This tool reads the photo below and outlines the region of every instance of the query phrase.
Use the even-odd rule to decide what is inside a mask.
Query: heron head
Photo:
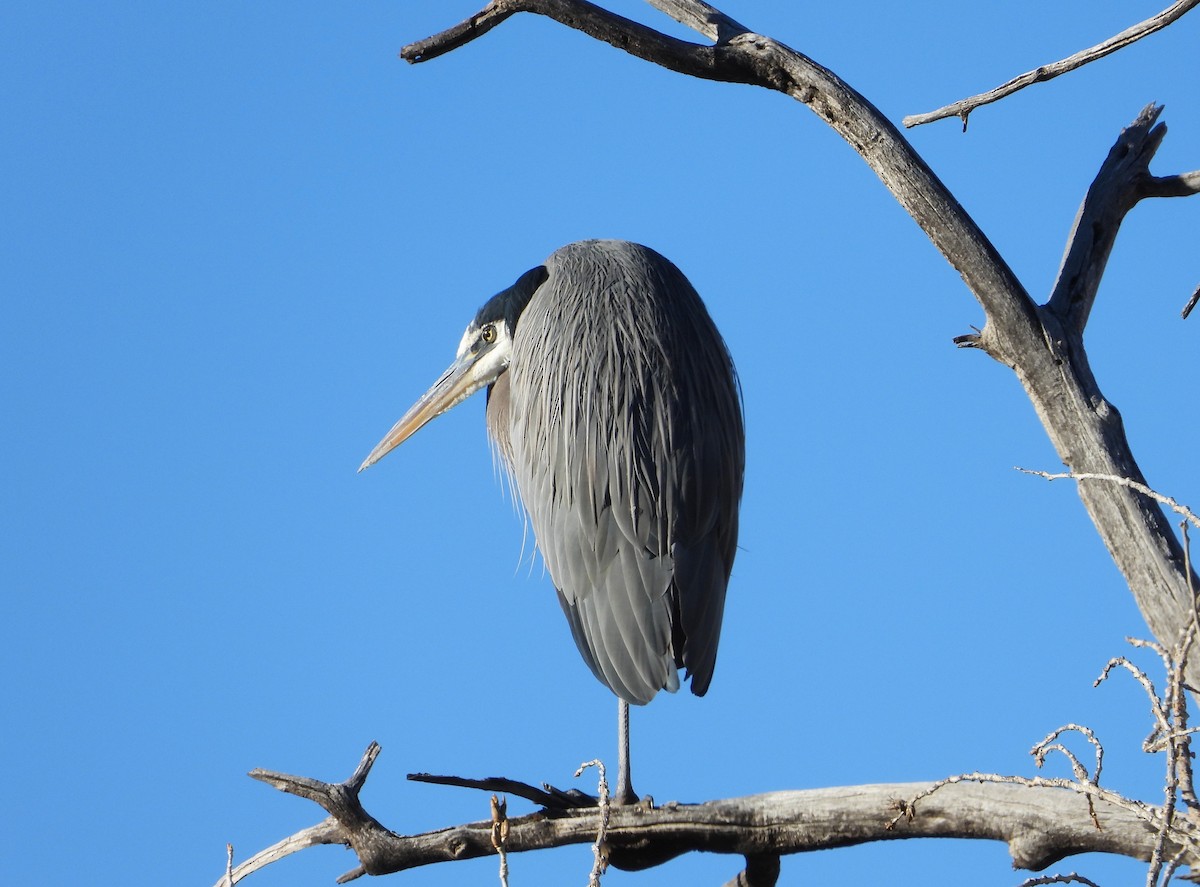
[[[513,335],[520,315],[536,290],[547,277],[546,268],[540,266],[526,273],[511,287],[491,298],[478,312],[463,334],[455,360],[437,380],[408,410],[369,454],[358,470],[363,470],[378,461],[431,420],[457,405],[483,387],[493,384],[506,370],[511,359]]]

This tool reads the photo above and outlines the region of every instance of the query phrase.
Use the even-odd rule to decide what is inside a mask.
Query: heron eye
[[[481,331],[480,336],[484,343],[488,344],[492,344],[496,341],[497,335],[495,326],[492,324],[486,324]]]

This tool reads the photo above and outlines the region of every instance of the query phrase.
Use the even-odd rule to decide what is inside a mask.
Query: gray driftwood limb
[[[606,840],[611,865],[634,870],[652,867],[687,852],[702,851],[746,856],[748,868],[732,883],[769,886],[778,875],[780,855],[879,841],[937,837],[999,840],[1006,843],[1016,867],[1039,870],[1073,853],[1099,851],[1150,860],[1156,836],[1147,816],[1136,810],[1096,801],[1097,829],[1085,797],[1063,787],[961,782],[934,787],[933,783],[884,784],[774,792],[695,804],[667,804],[657,808],[617,807],[610,809]],[[300,834],[311,835],[307,842],[294,841],[289,853],[317,843],[348,845],[359,855],[361,866],[342,876],[341,883],[366,874],[381,875],[436,863],[496,855],[489,819],[415,835],[400,835],[388,830],[363,809],[357,797],[379,747],[372,743],[351,780],[339,784],[259,770],[251,775],[280,789],[316,801],[330,813],[329,819]],[[535,812],[508,819],[504,850],[509,854],[567,845],[593,842],[601,813],[594,807]],[[235,870],[235,882],[261,867],[244,863]],[[922,796],[912,816],[910,799]],[[287,854],[277,851],[263,865]]]
[[[1131,450],[1118,411],[1103,395],[1091,371],[1084,345],[1084,331],[1106,264],[1125,214],[1144,197],[1171,195],[1184,196],[1200,192],[1200,176],[1196,173],[1157,178],[1148,167],[1166,132],[1165,124],[1157,123],[1162,107],[1150,105],[1118,136],[1079,209],[1054,288],[1046,304],[1038,308],[1042,337],[1022,341],[988,336],[986,327],[978,345],[1015,370],[1064,464],[1074,473],[1122,476],[1138,483],[1146,482]],[[1192,619],[1194,606],[1189,581],[1195,582],[1174,529],[1158,504],[1132,487],[1087,480],[1079,482],[1079,493],[1101,537],[1123,575],[1152,633],[1167,647],[1176,643]],[[1187,678],[1194,687],[1200,677],[1199,657],[1188,664]]]

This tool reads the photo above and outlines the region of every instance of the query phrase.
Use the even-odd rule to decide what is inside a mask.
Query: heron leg
[[[623,699],[618,699],[618,779],[616,791],[613,797],[613,803],[620,805],[632,805],[638,803],[639,799],[632,787],[630,769],[630,710],[629,703]]]

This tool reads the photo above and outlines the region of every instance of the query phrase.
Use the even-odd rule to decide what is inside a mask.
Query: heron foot
[[[611,796],[610,801],[611,806],[626,807],[632,807],[639,812],[649,812],[655,809],[654,797],[650,795],[640,796],[631,789],[623,791],[618,791]]]

